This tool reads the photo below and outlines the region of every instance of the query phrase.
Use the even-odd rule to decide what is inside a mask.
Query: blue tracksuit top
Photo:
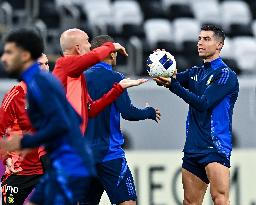
[[[91,158],[89,154],[89,149],[84,146],[84,141],[79,127],[81,120],[79,116],[68,102],[65,95],[64,89],[58,80],[53,77],[50,73],[41,70],[36,62],[22,74],[21,77],[25,82],[27,86],[27,112],[33,127],[37,131],[32,134],[25,134],[21,141],[22,148],[30,148],[37,147],[41,145],[44,145],[49,155],[51,164],[51,169],[66,176],[89,176],[93,171],[91,163]]]
[[[121,147],[124,142],[124,138],[121,132],[120,127],[120,112],[124,119],[136,121],[137,120],[151,119],[155,120],[156,116],[154,108],[150,107],[143,109],[139,109],[133,106],[129,97],[127,90],[125,90],[123,94],[114,102],[103,110],[97,117],[89,119],[85,135],[86,142],[91,146],[94,156],[94,160],[97,162],[103,162],[108,161],[114,159],[121,158],[125,157],[123,149]],[[112,88],[113,84],[118,82],[123,79],[123,75],[117,72],[112,70],[112,66],[103,62],[101,62],[92,67],[84,72],[86,79],[88,90],[91,97],[94,100],[98,99],[108,92]]]
[[[202,66],[194,67],[178,74],[176,79],[172,79],[170,91],[182,98],[185,102],[189,104],[189,110],[186,125],[186,141],[183,151],[187,153],[202,153],[217,152],[230,159],[232,147],[232,117],[234,105],[237,99],[239,90],[239,83],[236,74],[224,63],[220,57],[210,62],[202,64]]]

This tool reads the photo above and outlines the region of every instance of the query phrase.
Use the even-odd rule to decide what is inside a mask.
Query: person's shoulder
[[[85,77],[87,82],[90,82],[94,84],[101,82],[99,83],[106,83],[106,79],[107,80],[111,79],[111,75],[112,75],[110,71],[106,69],[105,69],[102,67],[96,66],[98,67],[94,66],[88,69],[83,73]]]
[[[221,70],[220,68],[221,72],[226,72],[232,75],[236,76],[237,75],[234,71],[230,66],[226,64],[225,60],[222,59],[222,62],[220,66]]]
[[[237,75],[233,70],[233,69],[228,66],[229,65],[224,64],[224,65],[220,70],[220,74],[223,76],[227,75],[225,76],[235,79],[239,78],[237,76]]]
[[[34,84],[36,84],[40,87],[47,88],[53,88],[55,86],[60,86],[61,84],[59,80],[51,73],[43,70],[41,70],[38,74],[36,78],[34,78]]]
[[[22,87],[18,84],[19,85],[16,85],[9,91],[5,94],[2,102],[2,107],[4,110],[8,110],[7,109],[12,103],[13,102],[17,101],[17,99],[23,98],[25,97],[25,93]]]
[[[62,56],[58,58],[57,59],[55,63],[54,70],[53,68],[53,73],[55,73],[57,71],[62,70],[62,65],[65,64],[65,57]]]
[[[113,81],[118,81],[118,82],[124,78],[124,75],[121,73],[117,71],[113,70],[106,69],[103,67],[91,67],[91,68],[85,71],[84,73],[87,77],[91,77],[96,76],[95,74],[101,75],[104,79],[113,79]]]
[[[17,95],[17,94],[21,95],[25,95],[26,84],[22,81],[23,82],[18,83],[18,84],[13,86],[5,95],[6,96]]]
[[[53,71],[54,72],[56,72],[56,70],[60,70],[63,71],[63,67],[68,65],[69,64],[77,60],[78,57],[79,59],[79,55],[73,55],[69,56],[62,56],[57,59],[55,63],[55,65]]]
[[[31,82],[30,89],[30,90],[34,96],[38,97],[40,100],[40,97],[44,96],[48,96],[49,94],[56,93],[63,93],[64,91],[63,85],[61,83],[55,76],[48,72],[47,71],[41,70],[36,77],[36,78],[32,79],[35,81],[33,82]]]
[[[38,76],[42,78],[47,78],[45,79],[50,78],[48,79],[53,78],[54,78],[52,74],[49,72],[44,70],[40,70],[40,72],[38,72]]]
[[[217,70],[216,71],[214,78],[215,78],[219,85],[231,85],[236,87],[238,84],[238,78],[235,72],[230,68],[226,65],[224,65],[224,66]]]
[[[62,56],[58,58],[57,58],[55,63],[55,67],[57,67],[63,63],[64,63],[66,58]]]
[[[56,61],[56,63],[66,63],[64,62],[75,60],[81,56],[79,55],[69,55],[67,56],[60,56]]]
[[[122,73],[117,71],[113,71],[113,75],[115,78],[116,79],[120,81],[121,80],[125,78],[125,75]]]
[[[21,93],[25,95],[27,91],[27,87],[25,82],[23,81],[19,82],[18,84],[13,87]]]
[[[84,71],[84,74],[89,75],[93,74],[97,74],[98,73],[99,74],[104,72],[106,70],[102,68],[97,66],[93,66]]]

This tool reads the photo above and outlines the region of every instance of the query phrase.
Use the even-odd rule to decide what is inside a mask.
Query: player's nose
[[[3,64],[5,61],[5,56],[4,53],[1,57],[1,60]]]
[[[198,47],[202,46],[202,41],[198,41],[197,46]]]

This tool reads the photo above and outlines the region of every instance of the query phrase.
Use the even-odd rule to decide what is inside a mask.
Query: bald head
[[[86,53],[90,51],[90,47],[89,38],[87,34],[83,31],[79,29],[78,29],[75,28],[64,31],[61,35],[60,40],[60,44],[62,51],[64,55],[81,55]]]

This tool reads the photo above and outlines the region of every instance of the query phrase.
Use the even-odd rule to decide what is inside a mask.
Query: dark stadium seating
[[[194,15],[190,6],[186,4],[174,4],[170,5],[170,6],[167,11],[167,15],[170,20],[173,20],[177,18],[181,18],[185,17],[190,18],[194,18]]]
[[[221,26],[225,31],[227,38],[223,52],[223,57],[236,69],[238,74],[242,74],[249,71],[256,74],[256,65],[250,65],[245,62],[249,61],[254,62],[252,53],[256,52],[256,43],[246,44],[244,49],[237,51],[236,46],[238,37],[250,37],[252,42],[256,42],[256,0],[155,0],[48,0],[40,1],[38,16],[35,11],[28,12],[29,6],[24,4],[30,1],[20,0],[7,0],[5,4],[1,3],[0,8],[0,29],[0,37],[4,35],[10,28],[24,26],[28,22],[31,27],[35,27],[45,36],[47,51],[50,55],[59,55],[59,48],[58,41],[59,35],[64,29],[75,27],[80,28],[88,32],[90,38],[96,35],[103,34],[109,34],[114,38],[120,40],[125,46],[133,49],[137,56],[143,56],[143,60],[130,60],[118,57],[121,65],[130,67],[128,73],[133,74],[146,74],[144,67],[146,59],[153,49],[159,48],[163,48],[174,54],[180,67],[189,67],[198,62],[196,44],[198,32],[200,31],[200,26],[206,23],[213,23]],[[237,63],[237,55],[244,55],[246,61]],[[138,46],[131,45],[131,38],[136,38],[135,42],[140,42]],[[30,13],[32,16],[26,16]]]
[[[162,5],[158,0],[151,0],[147,1],[143,0],[139,0],[143,13],[145,21],[146,19],[157,18],[165,18],[167,17]]]
[[[145,33],[142,25],[126,24],[124,24],[122,28],[122,36],[127,39],[128,39],[133,36],[136,36],[140,38],[145,38]]]
[[[245,24],[231,24],[230,26],[229,35],[230,37],[243,36],[253,36],[252,27],[251,29],[251,24],[245,25],[247,24],[243,25]]]

